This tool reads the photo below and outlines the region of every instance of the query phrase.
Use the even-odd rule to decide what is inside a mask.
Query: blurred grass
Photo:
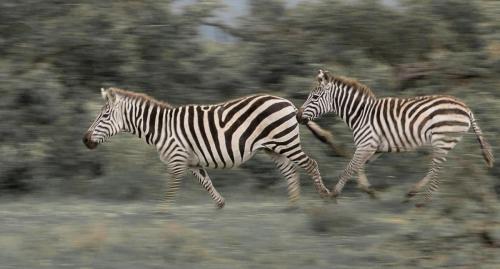
[[[193,192],[188,189],[167,214],[154,213],[155,202],[108,202],[74,198],[52,200],[45,198],[26,197],[15,200],[3,200],[0,212],[0,268],[439,268],[443,267],[462,268],[497,268],[500,263],[498,249],[488,245],[483,241],[480,233],[485,227],[498,237],[500,229],[500,221],[475,219],[475,215],[467,216],[462,222],[443,214],[437,214],[434,207],[440,208],[439,201],[429,208],[416,208],[411,204],[401,204],[402,194],[399,189],[381,193],[381,200],[371,200],[363,194],[347,194],[340,198],[338,204],[320,201],[312,190],[305,190],[299,208],[290,211],[286,206],[286,194],[275,196],[264,193],[250,197],[231,195],[227,200],[227,207],[217,211],[208,199],[201,201],[187,198]],[[397,202],[401,212],[390,212]]]

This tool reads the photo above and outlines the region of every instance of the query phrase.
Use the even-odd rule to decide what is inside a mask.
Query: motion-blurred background
[[[342,268],[407,267],[498,268],[500,240],[499,214],[500,166],[486,169],[477,141],[471,132],[453,151],[441,175],[442,186],[430,207],[418,210],[411,204],[400,204],[407,189],[425,175],[429,158],[425,151],[383,156],[367,167],[368,177],[380,194],[380,200],[371,201],[350,182],[338,204],[323,203],[315,193],[309,179],[302,173],[303,197],[300,209],[286,212],[286,184],[267,157],[258,155],[240,169],[229,171],[209,171],[216,187],[226,196],[227,208],[217,212],[207,193],[189,175],[185,180],[172,215],[165,216],[148,214],[163,191],[166,180],[165,168],[152,148],[131,135],[120,135],[94,151],[88,151],[80,140],[103,103],[99,88],[113,86],[143,92],[176,105],[195,103],[215,103],[254,93],[270,93],[291,99],[299,107],[312,87],[317,69],[324,68],[335,74],[357,78],[380,96],[411,96],[429,94],[451,94],[463,100],[471,107],[498,159],[500,155],[498,134],[500,130],[500,2],[484,0],[391,0],[329,1],[325,0],[115,1],[4,0],[0,2],[0,247],[0,268],[153,268],[169,266],[173,268]],[[325,180],[330,188],[349,159],[336,156],[303,129],[304,149],[318,161]],[[333,132],[340,147],[352,151],[351,131],[338,119],[331,116],[320,120],[320,124]]]

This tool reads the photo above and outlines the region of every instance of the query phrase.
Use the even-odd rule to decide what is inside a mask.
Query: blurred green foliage
[[[150,148],[128,136],[122,136],[112,139],[112,144],[103,146],[96,152],[89,152],[81,143],[81,136],[92,120],[101,102],[98,91],[100,87],[113,86],[144,92],[174,104],[221,102],[230,98],[260,92],[265,92],[291,98],[299,107],[313,82],[317,68],[327,68],[335,74],[354,77],[368,85],[380,96],[408,96],[428,94],[451,94],[465,100],[475,113],[480,125],[493,146],[495,155],[500,156],[497,138],[494,134],[499,132],[500,94],[498,87],[500,83],[500,3],[496,1],[426,0],[376,1],[300,1],[296,4],[278,0],[248,0],[246,14],[229,22],[222,22],[216,14],[224,11],[224,3],[219,1],[190,1],[181,8],[172,8],[176,1],[59,1],[25,0],[21,1],[1,1],[0,6],[0,94],[0,190],[5,193],[38,190],[113,198],[136,198],[157,191],[164,181],[164,168]],[[416,181],[424,174],[427,160],[424,154],[413,154],[384,156],[368,167],[368,175],[376,187],[383,188]],[[450,167],[469,170],[468,174],[454,174],[445,168],[443,178],[459,182],[475,178],[490,189],[499,184],[500,168],[485,171],[477,143],[473,137],[466,136],[464,143],[451,153]],[[260,188],[265,188],[279,180],[279,173],[262,173],[274,169],[267,157],[258,155],[245,169],[229,172],[211,172],[217,187],[243,183],[232,178],[245,178]],[[329,156],[329,152],[304,130],[305,149],[318,160],[326,181],[332,184],[347,162],[345,158]],[[349,149],[352,134],[343,123],[331,116],[319,122],[334,131],[339,143]],[[232,38],[207,38],[203,32],[206,27]],[[470,167],[478,168],[481,173],[472,173]]]

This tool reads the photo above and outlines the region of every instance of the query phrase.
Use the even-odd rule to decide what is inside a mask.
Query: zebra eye
[[[320,96],[318,94],[314,94],[313,96],[312,94],[312,98],[313,100],[317,100]]]
[[[108,118],[110,114],[111,113],[107,112],[103,114],[103,117]]]

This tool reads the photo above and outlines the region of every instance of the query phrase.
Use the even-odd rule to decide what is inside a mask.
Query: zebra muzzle
[[[302,116],[304,109],[302,107],[297,111],[297,115],[296,116],[297,120],[300,124],[304,124],[308,122],[308,119],[302,117]]]
[[[88,149],[95,149],[97,147],[98,143],[92,141],[91,138],[91,134],[90,132],[86,132],[83,137],[82,140],[85,145]]]

